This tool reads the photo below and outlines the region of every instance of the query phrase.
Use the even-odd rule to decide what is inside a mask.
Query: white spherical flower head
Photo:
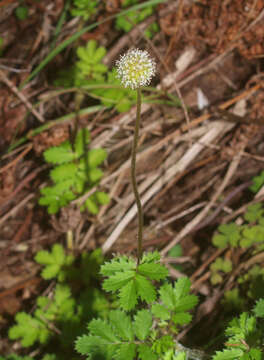
[[[121,56],[120,60],[116,61],[118,78],[119,78],[124,86],[133,89],[133,90],[149,84],[151,79],[155,75],[156,69],[156,65],[154,61],[150,56],[148,52],[137,49],[132,49],[125,54]]]

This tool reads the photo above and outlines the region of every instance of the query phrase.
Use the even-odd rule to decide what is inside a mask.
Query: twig
[[[4,73],[4,72],[0,70],[0,80],[2,80],[10,89],[22,102],[26,107],[40,122],[44,122],[45,120],[33,107],[32,105],[27,99],[22,92],[18,90],[18,89],[7,77]]]

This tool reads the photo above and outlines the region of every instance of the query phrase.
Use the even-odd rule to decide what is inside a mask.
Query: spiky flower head
[[[154,60],[150,56],[148,52],[137,49],[132,49],[120,57],[120,59],[116,62],[117,70],[117,75],[123,85],[132,89],[136,89],[140,87],[145,86],[149,84],[151,79],[155,74],[156,70],[156,65]]]

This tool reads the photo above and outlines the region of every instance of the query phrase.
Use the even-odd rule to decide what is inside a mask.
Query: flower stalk
[[[141,114],[141,88],[149,84],[151,79],[155,75],[156,67],[155,62],[152,60],[147,51],[143,51],[138,49],[132,49],[122,56],[117,62],[117,75],[124,87],[127,87],[137,91],[137,103],[136,118],[131,156],[131,180],[136,203],[138,211],[138,229],[137,240],[138,244],[137,253],[137,265],[139,265],[142,257],[143,227],[144,225],[143,218],[143,212],[140,197],[138,190],[136,178],[136,158],[140,124]]]
[[[139,133],[141,114],[141,88],[137,88],[137,109],[135,126],[134,131],[134,135],[132,147],[131,158],[131,179],[133,190],[138,211],[138,230],[137,239],[138,243],[137,256],[137,264],[139,265],[140,261],[142,257],[142,248],[143,228],[144,224],[143,217],[143,212],[139,194],[137,186],[136,175],[136,158]]]

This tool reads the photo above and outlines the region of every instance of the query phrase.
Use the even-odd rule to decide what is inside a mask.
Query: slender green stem
[[[142,255],[142,245],[143,223],[143,214],[142,207],[139,194],[138,191],[136,177],[136,159],[138,140],[139,136],[139,132],[141,113],[141,90],[139,87],[137,90],[137,110],[135,126],[134,131],[134,136],[132,148],[131,159],[131,178],[133,190],[135,198],[138,211],[138,239],[137,260],[137,264],[139,265]]]

